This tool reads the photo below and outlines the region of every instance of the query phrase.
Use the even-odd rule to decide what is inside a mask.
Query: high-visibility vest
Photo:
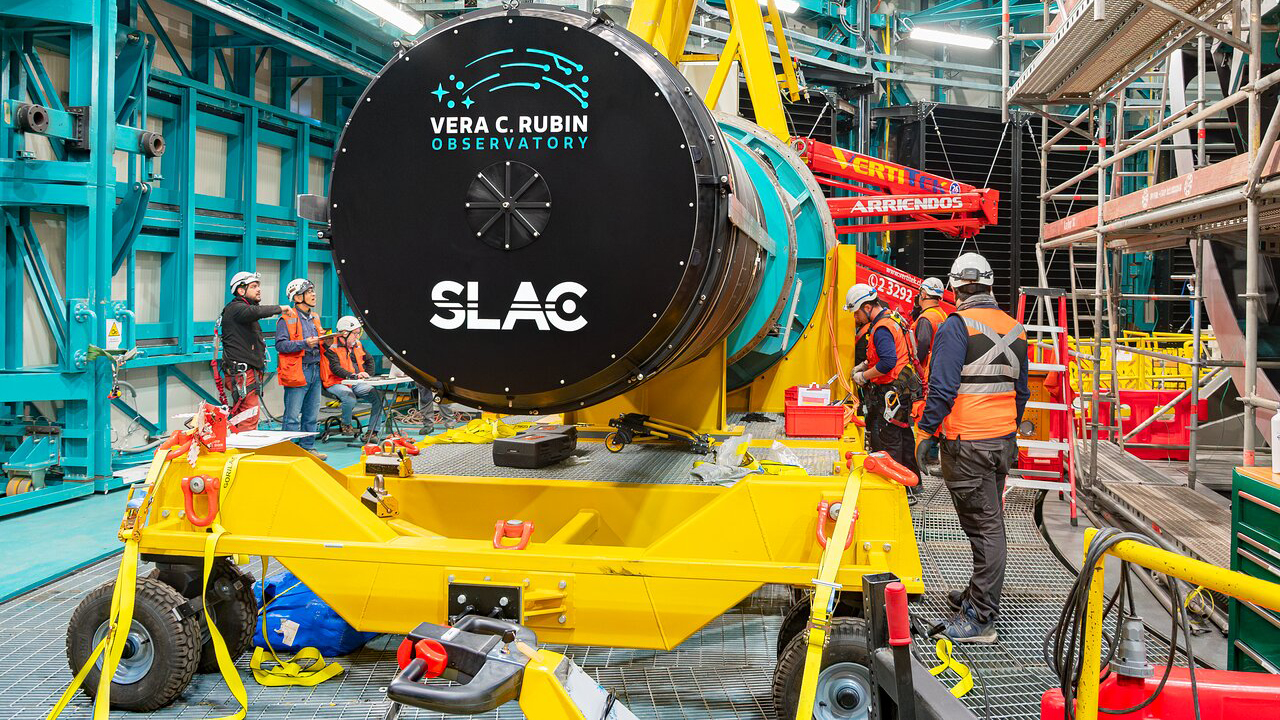
[[[302,360],[306,349],[291,353],[279,353],[277,373],[277,379],[283,387],[301,387],[306,385]],[[301,318],[294,307],[282,311],[281,318],[285,321],[289,339],[295,341],[303,341]],[[319,365],[321,381],[324,387],[328,387],[339,381],[333,376],[324,355],[324,347],[319,346],[321,357]],[[313,314],[310,319],[314,324],[318,336],[324,334],[317,316]]]
[[[939,329],[949,314],[939,306],[935,306],[924,309],[916,319],[911,328],[913,336],[915,336],[916,327],[926,316],[931,314],[931,323],[933,327],[933,332],[930,337],[929,347],[917,350],[922,350],[921,359],[922,380],[927,386],[928,376],[928,363],[931,356],[933,343],[936,338]]]
[[[364,372],[366,358],[366,354],[360,341],[351,346],[344,346],[340,341],[335,343],[333,348],[343,369],[350,374],[354,374]]]
[[[892,336],[895,348],[896,360],[894,367],[890,372],[870,380],[874,384],[887,384],[892,382],[898,377],[902,370],[911,360],[909,356],[910,350],[903,329],[887,309],[874,320],[864,334],[867,339],[866,359],[869,367],[875,367],[879,361],[879,356],[875,346],[874,333],[878,328],[883,327],[887,328]]]
[[[966,355],[956,399],[942,426],[943,434],[950,439],[980,440],[1007,436],[1017,431],[1017,416],[1015,385],[1019,377],[1021,364],[1027,360],[1027,346],[1025,330],[1016,320],[998,308],[970,308],[955,311],[964,322],[968,335]]]

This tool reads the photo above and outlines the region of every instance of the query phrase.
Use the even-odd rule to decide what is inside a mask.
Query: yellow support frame
[[[1082,668],[1076,694],[1076,719],[1081,720],[1097,720],[1099,712],[1098,695],[1099,691],[1102,648],[1102,634],[1105,605],[1104,584],[1105,562],[1108,555],[1216,592],[1261,606],[1273,611],[1280,611],[1280,585],[1164,550],[1144,543],[1131,540],[1121,540],[1103,553],[1089,570],[1088,602]],[[1085,559],[1098,530],[1089,527],[1085,532]]]
[[[818,503],[842,500],[854,485],[864,509],[851,550],[843,553],[838,582],[856,588],[864,573],[893,572],[904,579],[910,593],[923,593],[921,565],[903,487],[873,474],[818,476],[748,476],[731,487],[488,477],[419,476],[384,480],[400,508],[396,517],[380,518],[359,500],[373,479],[354,469],[338,472],[287,442],[261,450],[199,456],[195,467],[173,462],[156,485],[147,524],[138,533],[141,553],[200,557],[207,534],[184,517],[180,478],[197,474],[224,477],[218,522],[226,531],[216,546],[219,555],[263,555],[277,558],[358,630],[404,634],[422,621],[447,620],[450,582],[520,588],[523,620],[544,642],[670,649],[765,584],[808,585],[817,574],[821,551],[815,539]],[[530,545],[525,550],[498,550],[491,544],[496,522],[519,518],[536,526]],[[224,469],[239,457],[233,476]]]

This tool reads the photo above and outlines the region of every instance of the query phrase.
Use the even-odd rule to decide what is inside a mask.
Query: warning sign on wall
[[[106,350],[120,350],[122,338],[121,324],[119,320],[108,320],[107,325]]]

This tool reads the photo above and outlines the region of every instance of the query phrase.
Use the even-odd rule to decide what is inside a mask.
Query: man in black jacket
[[[261,305],[260,276],[255,272],[239,272],[231,279],[230,288],[233,298],[224,308],[218,321],[222,347],[222,357],[217,370],[230,397],[230,419],[237,432],[256,429],[258,423],[262,377],[267,359],[265,342],[259,324],[260,320],[282,313],[282,307],[278,305]]]

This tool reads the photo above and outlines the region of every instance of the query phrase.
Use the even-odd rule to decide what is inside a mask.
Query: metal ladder
[[[1057,471],[1019,468],[1011,470],[1006,482],[1006,494],[1013,486],[1059,492],[1069,499],[1071,524],[1077,525],[1077,503],[1075,477],[1074,409],[1069,369],[1071,361],[1069,351],[1066,307],[1067,293],[1057,288],[1027,288],[1020,289],[1016,318],[1023,326],[1028,338],[1028,372],[1060,373],[1061,397],[1056,401],[1029,400],[1026,408],[1049,411],[1050,415],[1049,433],[1053,432],[1055,423],[1066,435],[1045,440],[1036,440],[1022,437],[1022,427],[1016,442],[1020,449],[1048,451],[1055,453],[1061,465]],[[1026,300],[1028,296],[1034,298],[1030,316],[1036,319],[1035,323],[1027,324]],[[1052,350],[1052,358],[1045,350]],[[1050,338],[1046,349],[1046,336]],[[1056,304],[1056,313],[1051,304]]]

